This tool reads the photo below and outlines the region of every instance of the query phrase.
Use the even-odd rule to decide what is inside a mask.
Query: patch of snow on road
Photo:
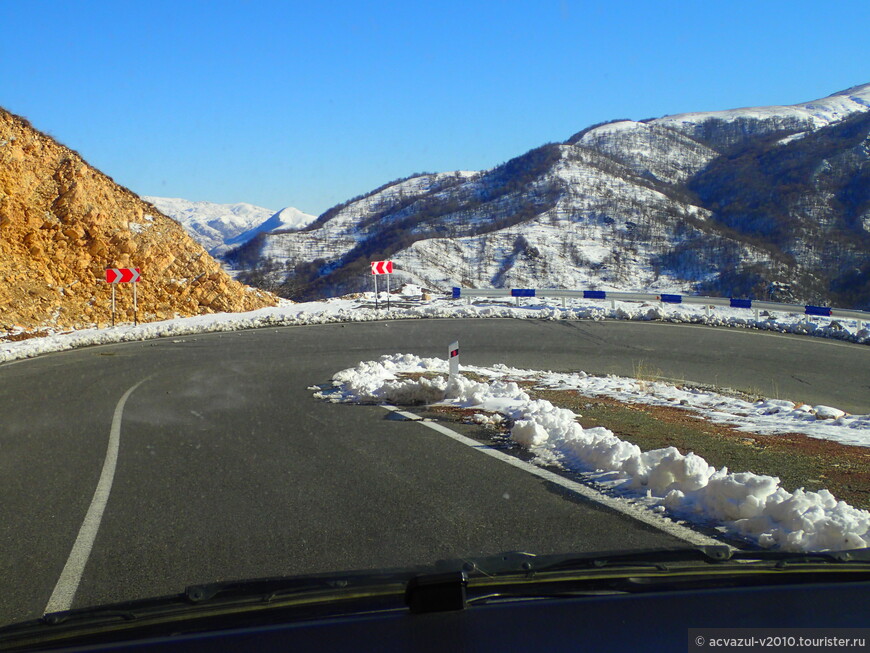
[[[336,373],[331,391],[318,391],[314,396],[334,402],[363,403],[436,404],[498,413],[511,421],[511,438],[548,463],[555,462],[579,472],[596,473],[597,480],[625,496],[640,499],[651,508],[668,511],[673,517],[710,525],[717,524],[727,532],[754,542],[763,547],[797,551],[843,550],[870,546],[870,511],[858,509],[834,497],[828,490],[787,492],[776,477],[716,468],[695,453],[681,454],[674,446],[645,452],[602,427],[584,429],[576,420],[577,414],[544,400],[534,400],[516,383],[519,379],[537,378],[550,388],[555,380],[563,387],[582,387],[589,376],[582,373],[557,376],[499,366],[491,368],[463,367],[467,371],[490,378],[487,383],[473,381],[461,376],[449,380],[447,360],[421,358],[408,354],[394,354]],[[436,377],[400,378],[406,373],[437,373]],[[632,379],[622,379],[623,389],[631,385]],[[782,404],[768,404],[772,408],[790,408]],[[719,397],[720,403],[729,404],[728,398]],[[718,397],[707,392],[709,402]]]

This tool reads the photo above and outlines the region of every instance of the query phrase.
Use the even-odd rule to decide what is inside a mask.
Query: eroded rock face
[[[222,311],[243,311],[275,305],[274,295],[234,282],[200,246],[187,236],[181,226],[99,171],[88,165],[77,153],[31,127],[28,121],[0,109],[0,330],[16,325],[28,328],[39,326],[78,327],[105,324],[111,319],[111,288],[105,281],[106,268],[140,267],[142,279],[137,288],[139,321],[150,321]],[[132,320],[132,288],[127,284],[117,287],[118,320]]]

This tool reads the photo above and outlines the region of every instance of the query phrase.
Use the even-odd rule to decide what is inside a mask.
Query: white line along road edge
[[[45,609],[45,614],[62,611],[70,609],[94,543],[110,493],[117,463],[120,440],[120,429],[124,407],[131,394],[141,385],[151,377],[149,376],[129,388],[117,403],[112,420],[108,447],[102,470],[94,495],[68,559]]]
[[[472,448],[557,485],[586,499],[590,500],[694,545],[723,545],[723,542],[676,523],[641,506],[634,505],[603,494],[587,486],[531,464],[492,447],[462,435],[436,422],[425,420],[419,416],[390,405],[381,405],[386,409],[410,420],[415,421]]]

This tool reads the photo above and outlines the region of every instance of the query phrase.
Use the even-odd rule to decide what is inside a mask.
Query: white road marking
[[[536,466],[463,435],[437,422],[424,420],[418,416],[391,405],[381,405],[385,409],[403,416],[412,417],[421,424],[483,453],[562,487],[586,499],[590,500],[694,545],[723,545],[723,542],[676,523],[643,507],[605,495],[587,486]]]
[[[111,490],[117,462],[120,440],[120,429],[124,407],[131,394],[150,377],[146,377],[127,390],[116,405],[111,426],[108,447],[101,474],[93,497],[71,552],[45,609],[46,614],[70,609],[94,543]]]

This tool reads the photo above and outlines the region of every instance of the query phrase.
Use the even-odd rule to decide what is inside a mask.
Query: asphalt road
[[[334,405],[313,399],[309,385],[327,382],[335,371],[385,353],[404,352],[444,357],[447,344],[459,338],[464,363],[630,374],[640,363],[673,378],[745,388],[870,413],[870,347],[814,339],[734,330],[649,323],[486,320],[421,320],[414,321],[280,328],[96,347],[0,366],[0,624],[41,616],[59,580],[102,474],[114,412],[121,396],[137,382],[120,419],[120,447],[110,495],[72,606],[79,607],[177,592],[189,584],[278,575],[425,564],[435,560],[521,550],[543,553],[678,545],[678,539],[592,503],[572,497],[549,483],[412,422],[392,421],[380,407]]]

